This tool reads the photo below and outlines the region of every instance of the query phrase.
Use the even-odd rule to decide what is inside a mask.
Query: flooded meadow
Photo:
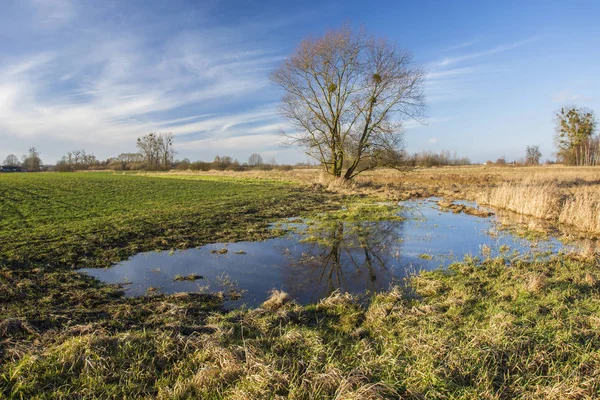
[[[272,229],[281,229],[286,232],[281,236],[256,242],[213,243],[194,249],[140,253],[107,269],[84,269],[80,271],[108,283],[122,285],[127,296],[139,296],[150,292],[173,293],[183,292],[222,293],[229,307],[260,305],[274,288],[285,291],[296,301],[303,304],[316,302],[337,290],[354,294],[367,294],[388,289],[391,285],[400,284],[409,274],[446,267],[452,263],[475,257],[481,259],[503,256],[508,264],[516,259],[531,259],[574,250],[574,245],[567,245],[552,237],[533,239],[519,236],[509,230],[502,229],[494,215],[483,217],[445,210],[438,206],[437,198],[398,203],[393,219],[372,221],[316,221],[292,219],[272,225]],[[473,207],[474,203],[456,202],[456,206]]]

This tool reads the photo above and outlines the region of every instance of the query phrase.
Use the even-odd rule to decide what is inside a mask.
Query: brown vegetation
[[[479,204],[568,226],[573,230],[588,235],[600,235],[600,167],[569,167],[558,165],[532,167],[502,166],[460,166],[416,169],[410,172],[382,169],[368,172],[358,177],[350,184],[331,178],[318,169],[297,169],[286,171],[254,171],[241,172],[242,176],[256,178],[299,182],[307,185],[320,186],[332,191],[344,194],[366,194],[391,200],[402,200],[435,196],[449,200],[460,199],[477,201]],[[225,171],[209,171],[208,175],[235,176],[241,173]]]

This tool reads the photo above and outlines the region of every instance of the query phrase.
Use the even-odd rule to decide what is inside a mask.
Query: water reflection
[[[311,290],[310,299],[314,301],[327,296],[337,289],[344,291],[356,293],[386,289],[393,282],[402,277],[396,271],[399,261],[403,221],[387,221],[385,222],[366,222],[352,223],[336,222],[311,230],[308,241],[303,244],[303,252],[299,258],[291,254],[287,257],[289,264],[285,280],[287,288],[297,288],[299,279],[310,284],[306,286]]]
[[[184,251],[141,253],[110,268],[80,270],[109,283],[126,283],[126,294],[130,296],[144,295],[150,289],[166,293],[186,292],[190,291],[236,293],[243,291],[243,297],[228,301],[229,306],[238,306],[245,303],[251,306],[259,305],[273,288],[284,290],[301,303],[315,302],[337,289],[353,293],[383,290],[403,279],[408,273],[443,267],[468,255],[483,258],[504,255],[510,257],[530,257],[533,251],[544,254],[569,250],[566,246],[555,239],[530,240],[514,236],[510,232],[499,229],[494,219],[440,211],[433,200],[406,202],[397,210],[406,220],[400,221],[366,222],[288,223],[287,228],[296,228],[285,236],[260,242],[218,243]],[[202,280],[182,279],[192,275],[201,276]]]

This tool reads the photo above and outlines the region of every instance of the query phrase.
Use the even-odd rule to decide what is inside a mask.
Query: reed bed
[[[600,185],[594,189],[585,188],[581,190],[577,190],[573,195],[567,197],[562,205],[558,219],[560,223],[573,225],[582,230],[595,233],[600,233]]]
[[[596,184],[592,179],[585,180],[579,177],[569,180],[564,176],[535,176],[515,177],[510,181],[495,186],[485,187],[475,194],[472,198],[481,204],[505,210],[554,222],[573,227],[578,231],[595,235],[600,234],[600,184]]]
[[[481,192],[474,198],[478,203],[515,212],[521,214],[528,215],[547,220],[555,220],[559,216],[564,196],[559,189],[554,183],[545,183],[538,185],[515,183],[508,182]]]

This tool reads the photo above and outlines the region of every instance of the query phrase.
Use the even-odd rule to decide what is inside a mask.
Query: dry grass
[[[480,193],[475,196],[475,200],[482,204],[511,211],[520,214],[557,222],[561,224],[570,226],[579,231],[595,235],[600,234],[600,184],[562,181],[558,184],[554,179],[525,177],[520,181],[507,182],[495,187],[484,188]]]
[[[298,169],[289,171],[203,172],[201,175],[239,177],[286,181],[321,187],[333,192],[344,194],[360,194],[395,200],[436,196],[452,199],[474,200],[483,205],[564,225],[585,235],[600,235],[600,167],[569,167],[553,166],[526,167],[468,166],[417,169],[410,172],[401,172],[393,170],[378,170],[365,173],[349,185],[337,180],[333,180],[319,169]],[[170,175],[193,176],[197,174],[192,172],[171,172]]]
[[[558,218],[561,223],[573,225],[585,230],[596,233],[600,233],[600,185],[594,188],[585,188],[577,190],[570,196],[566,198],[561,208]]]
[[[553,183],[541,182],[543,183],[516,183],[508,182],[496,187],[492,187],[475,196],[475,199],[478,203],[515,212],[521,214],[533,216],[537,218],[551,220],[556,220],[560,213],[564,195],[558,187]]]
[[[288,293],[275,289],[273,289],[269,298],[262,304],[262,308],[269,310],[277,310],[283,308],[287,304],[292,302],[292,298]]]

